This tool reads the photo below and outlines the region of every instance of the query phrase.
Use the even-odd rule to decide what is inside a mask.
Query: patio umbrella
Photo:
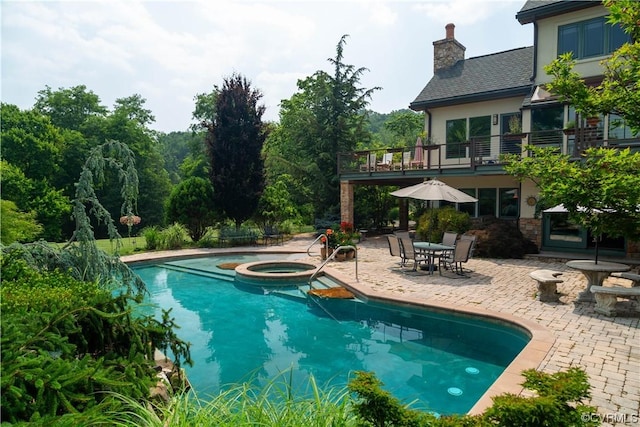
[[[414,157],[414,162],[418,164],[422,163],[423,159],[423,154],[424,152],[423,145],[421,137],[418,137],[416,143]]]
[[[477,199],[436,179],[432,179],[418,184],[400,189],[390,193],[392,196],[410,198],[421,200],[434,201],[438,201],[442,200],[452,202],[462,203],[477,202]]]

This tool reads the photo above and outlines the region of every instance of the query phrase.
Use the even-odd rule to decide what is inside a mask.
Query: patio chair
[[[377,168],[383,170],[389,170],[391,167],[393,155],[393,153],[385,153],[382,158],[381,162],[377,163]]]
[[[444,232],[442,240],[440,244],[447,246],[455,247],[458,238],[458,234],[453,232]],[[439,251],[433,253],[432,256],[436,258],[445,257],[450,256],[454,250],[443,250]]]
[[[470,251],[469,258],[472,258],[475,248],[477,240],[477,236],[473,235],[461,235],[460,238],[460,240],[470,240],[472,243]]]
[[[472,242],[469,254],[469,258],[470,260],[473,256],[477,240],[477,236],[473,235],[461,235],[459,240],[469,240]],[[474,271],[470,269],[465,269],[465,271],[472,272]]]
[[[375,171],[377,160],[377,158],[376,153],[369,153],[366,160],[366,163],[360,166],[360,171],[368,172],[373,171]]]
[[[451,232],[444,232],[441,244],[448,246],[455,246],[457,241],[458,237],[457,233]]]
[[[403,255],[398,238],[394,235],[387,235],[387,237],[389,248],[390,255],[393,257],[398,257],[401,259],[398,263],[399,266],[403,268],[406,263],[406,260]]]
[[[442,276],[442,268],[450,269],[460,276],[465,276],[462,264],[468,262],[473,241],[468,239],[458,240],[453,253],[446,256],[439,257],[439,272]]]
[[[405,263],[410,260],[413,260],[413,264],[412,271],[416,271],[418,264],[423,263],[429,262],[431,259],[428,255],[423,255],[416,251],[413,245],[413,242],[409,236],[402,235],[398,237],[398,238]]]

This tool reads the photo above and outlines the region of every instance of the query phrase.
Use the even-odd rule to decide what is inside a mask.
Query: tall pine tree
[[[207,152],[211,166],[210,178],[214,189],[214,198],[217,206],[230,218],[234,220],[237,228],[255,212],[264,187],[264,165],[261,153],[264,142],[267,136],[267,129],[261,118],[265,109],[264,105],[257,105],[263,95],[260,91],[252,89],[249,81],[239,74],[235,73],[224,80],[223,87],[219,92],[216,101],[215,115],[212,121],[204,124],[208,130],[206,138]]]

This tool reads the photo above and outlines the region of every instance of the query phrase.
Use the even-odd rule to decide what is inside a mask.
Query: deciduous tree
[[[604,233],[613,237],[640,238],[640,164],[640,152],[632,152],[628,149],[618,150],[607,148],[588,148],[580,161],[572,160],[569,155],[559,154],[556,149],[527,146],[530,156],[522,157],[515,155],[504,156],[506,163],[504,167],[506,171],[520,179],[530,179],[540,188],[540,197],[550,206],[563,204],[573,221],[591,230],[594,236],[599,237]]]
[[[177,222],[185,225],[189,232],[191,239],[195,242],[199,241],[205,233],[208,226],[213,226],[218,216],[214,200],[214,190],[209,181],[205,179],[197,177],[191,177],[177,185],[173,190],[168,200],[167,213],[167,222],[172,223]]]
[[[367,129],[365,109],[373,93],[378,87],[367,89],[359,87],[360,79],[366,68],[357,68],[344,62],[344,50],[347,36],[343,35],[336,48],[336,57],[328,59],[333,67],[333,73],[318,71],[311,76],[297,82],[298,90],[289,100],[283,100],[281,104],[279,138],[277,145],[270,147],[269,155],[277,156],[290,174],[309,188],[317,217],[329,211],[339,212],[339,184],[337,160],[338,153],[353,151],[359,142],[367,142],[372,137]]]

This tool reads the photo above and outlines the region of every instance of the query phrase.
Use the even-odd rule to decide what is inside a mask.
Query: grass
[[[151,406],[123,396],[119,397],[129,410],[104,414],[106,419],[114,426],[142,425],[150,427],[181,426],[221,427],[255,426],[292,427],[357,426],[357,420],[346,388],[323,391],[316,384],[313,375],[308,378],[307,390],[311,391],[312,397],[306,398],[297,397],[287,378],[288,372],[284,371],[262,388],[246,384],[238,384],[227,390],[203,400],[198,398],[193,394],[179,394],[173,397],[168,405]]]
[[[129,255],[134,253],[146,251],[146,242],[144,236],[138,236],[136,237],[124,237],[120,240],[122,245],[119,252],[120,255]],[[97,247],[102,250],[110,254],[114,252],[115,248],[115,242],[113,242],[108,239],[97,239],[96,242]]]

